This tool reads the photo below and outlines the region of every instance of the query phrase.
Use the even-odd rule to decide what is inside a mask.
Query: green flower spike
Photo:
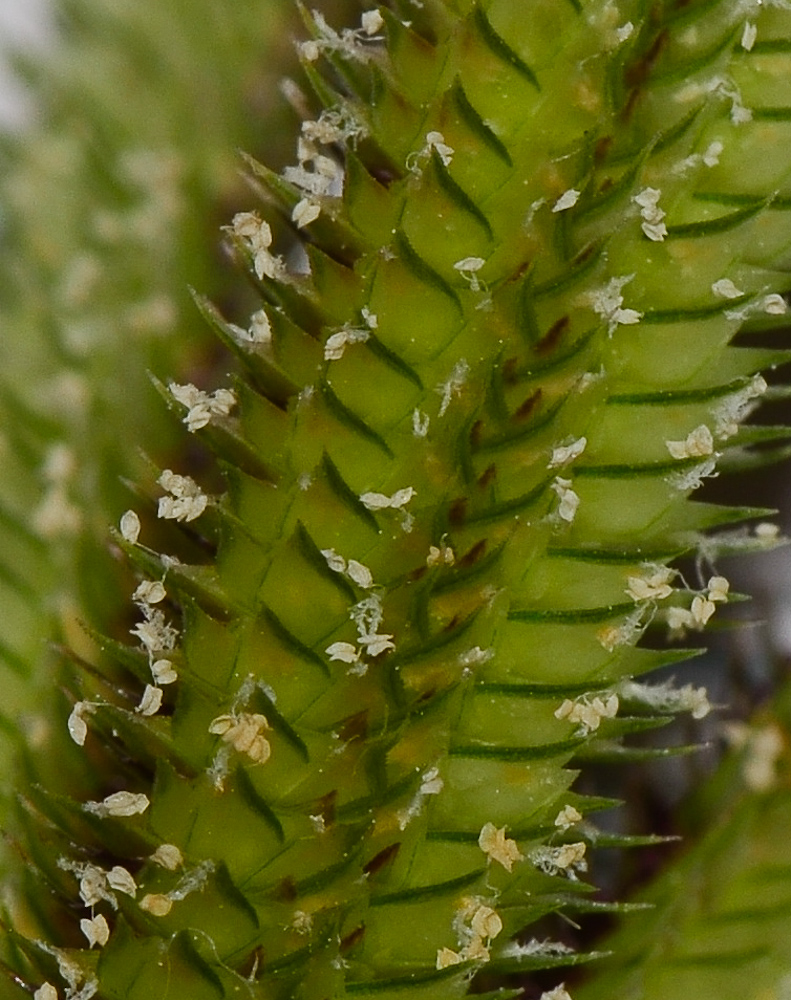
[[[266,204],[234,216],[226,234],[259,296],[252,315],[228,317],[200,298],[202,312],[240,361],[241,375],[222,387],[163,386],[169,406],[216,453],[225,483],[219,487],[189,452],[152,476],[115,537],[138,571],[130,640],[103,639],[104,655],[67,673],[62,716],[30,759],[20,790],[19,849],[26,863],[6,948],[10,995],[111,1000],[206,998],[447,1000],[516,980],[531,972],[590,959],[540,935],[538,920],[595,909],[584,874],[591,847],[607,841],[590,818],[602,802],[571,790],[577,769],[589,761],[639,755],[619,738],[661,724],[676,711],[708,712],[705,691],[641,681],[645,672],[689,655],[639,643],[646,632],[693,637],[729,598],[716,556],[742,544],[751,529],[727,527],[766,513],[691,500],[706,477],[754,462],[753,443],[772,451],[788,432],[739,425],[769,389],[761,373],[786,355],[730,343],[736,333],[784,324],[789,260],[791,17],[783,7],[735,2],[422,2],[365,11],[358,27],[335,31],[319,13],[304,13],[311,36],[299,49],[319,106],[302,125],[296,164],[279,174],[250,162]],[[700,554],[701,579],[686,582],[670,564],[681,553]],[[173,527],[160,553],[150,546],[157,517]],[[275,226],[279,214],[302,236],[296,248]],[[560,984],[544,1000],[567,1000]]]

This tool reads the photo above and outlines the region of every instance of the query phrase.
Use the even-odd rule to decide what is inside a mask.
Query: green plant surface
[[[788,835],[791,807],[788,778],[789,691],[786,684],[771,711],[763,709],[750,724],[729,724],[726,729],[735,746],[707,786],[696,794],[695,813],[704,812],[705,822],[701,839],[674,861],[638,899],[652,908],[629,919],[619,933],[606,941],[609,957],[588,985],[574,989],[575,1000],[596,1000],[600,998],[676,1000],[685,997],[751,1000],[772,1000],[786,996],[791,979],[788,943],[791,927],[791,869],[789,864]]]
[[[161,3],[150,0],[65,0],[57,5],[59,33],[51,54],[19,66],[38,102],[38,116],[28,129],[3,137],[0,188],[3,227],[0,254],[0,322],[3,332],[3,369],[0,373],[0,449],[4,471],[0,488],[0,598],[4,610],[0,632],[0,655],[5,669],[3,708],[5,725],[13,735],[20,714],[33,712],[30,684],[46,684],[47,638],[63,638],[84,647],[76,619],[106,620],[121,599],[106,555],[106,525],[129,494],[120,477],[134,477],[141,468],[137,449],[145,442],[158,441],[163,453],[177,438],[157,405],[148,370],[196,378],[214,364],[213,344],[191,303],[188,284],[224,297],[232,282],[216,250],[216,225],[244,195],[234,148],[264,149],[260,128],[288,45],[286,7],[280,0],[231,5],[213,0]],[[285,115],[271,111],[274,129]]]
[[[788,430],[740,423],[769,389],[760,373],[785,361],[786,354],[749,346],[749,333],[785,323],[788,269],[790,14],[731,2],[640,4],[426,0],[364,13],[358,27],[336,32],[319,13],[304,13],[311,37],[300,49],[317,104],[302,126],[297,165],[279,173],[249,160],[264,204],[233,216],[225,235],[257,295],[253,315],[227,315],[199,296],[199,309],[240,363],[241,375],[214,391],[162,384],[167,405],[216,454],[220,481],[189,441],[167,469],[151,468],[113,538],[135,568],[134,615],[110,631],[93,662],[68,655],[51,725],[24,761],[15,843],[23,863],[5,947],[9,997],[125,998],[456,998],[494,982],[504,996],[529,974],[594,958],[535,936],[547,914],[574,918],[597,905],[583,874],[590,849],[619,841],[596,830],[595,811],[607,803],[572,790],[577,770],[596,760],[640,756],[622,737],[664,724],[677,711],[708,712],[705,690],[641,681],[651,668],[685,659],[693,650],[661,647],[666,637],[692,640],[730,595],[715,558],[735,547],[772,545],[771,531],[733,527],[768,513],[693,500],[705,478],[782,452]],[[669,564],[680,555],[699,553],[703,573],[690,584]],[[276,217],[301,234],[301,255],[286,236]]]

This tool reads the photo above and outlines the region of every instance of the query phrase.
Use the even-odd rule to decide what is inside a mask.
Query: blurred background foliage
[[[0,602],[3,608],[0,655],[3,665],[3,762],[20,727],[35,740],[35,691],[47,684],[47,642],[65,640],[79,649],[86,641],[79,620],[108,622],[118,607],[122,578],[106,555],[109,525],[130,502],[129,486],[141,467],[141,445],[165,457],[177,434],[147,374],[201,383],[218,361],[216,346],[189,295],[190,285],[223,304],[244,294],[220,252],[219,226],[252,197],[241,175],[239,149],[282,162],[293,146],[294,117],[277,86],[293,59],[294,9],[286,0],[59,0],[52,11],[53,35],[45,53],[11,52],[14,73],[31,99],[32,120],[0,137],[0,326],[3,344],[0,377]]]

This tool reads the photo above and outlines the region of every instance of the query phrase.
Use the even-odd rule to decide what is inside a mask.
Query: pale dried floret
[[[730,584],[726,577],[720,576],[712,576],[707,583],[708,600],[712,602],[727,602]]]
[[[753,118],[753,111],[744,105],[740,91],[734,87],[728,92],[723,91],[724,94],[731,99],[731,104],[730,119],[733,124],[737,125],[749,123]]]
[[[58,1000],[58,993],[55,987],[48,982],[44,982],[33,994],[33,1000]]]
[[[516,841],[505,836],[505,827],[499,828],[489,821],[481,829],[478,840],[478,844],[481,850],[486,854],[490,861],[495,861],[502,865],[507,871],[511,871],[514,863],[523,860],[524,856],[520,851]]]
[[[188,412],[183,421],[190,432],[194,432],[207,426],[213,417],[227,417],[238,401],[235,394],[232,390],[221,388],[211,394],[199,389],[191,383],[180,385],[176,383],[170,383],[168,387],[171,394],[175,400],[187,408]]]
[[[771,315],[783,315],[787,312],[788,308],[786,301],[779,293],[772,293],[765,296],[761,301],[761,305],[764,312]]]
[[[565,831],[582,820],[582,814],[576,808],[567,803],[559,812],[554,821],[554,825],[562,831]]]
[[[436,961],[436,969],[441,970],[460,963],[464,960],[458,952],[446,947],[438,949]]]
[[[702,155],[702,161],[706,167],[712,168],[720,163],[720,157],[724,149],[724,145],[719,139],[711,142]]]
[[[197,493],[196,495],[176,498],[168,496],[160,498],[158,504],[157,516],[162,519],[169,519],[188,522],[194,520],[204,512],[209,499],[202,493]]]
[[[91,865],[85,865],[80,870],[80,896],[86,907],[93,907],[103,899],[108,900],[112,905],[117,906],[116,900],[108,891],[105,872],[101,868]]]
[[[702,629],[707,623],[716,610],[716,604],[710,597],[703,594],[697,594],[693,599],[689,609],[680,607],[672,607],[667,610],[667,621],[672,632],[682,633],[687,628],[692,628],[698,630]],[[718,599],[721,592],[720,588],[715,586],[714,591]]]
[[[138,586],[132,596],[132,600],[136,602],[152,605],[161,602],[166,596],[166,591],[164,585],[159,581],[154,581],[144,580]]]
[[[788,305],[783,296],[777,293],[771,293],[756,298],[737,309],[725,310],[724,314],[726,319],[743,322],[753,314],[762,312],[771,315],[784,315],[788,310]]]
[[[394,643],[392,634],[378,634],[374,633],[370,634],[359,635],[359,641],[365,648],[367,655],[371,657],[375,657],[380,655],[385,652],[396,648]]]
[[[168,870],[173,871],[177,870],[183,863],[183,856],[179,848],[175,845],[167,843],[162,843],[150,857],[152,862]]]
[[[80,928],[87,939],[91,949],[96,945],[102,947],[108,943],[110,933],[110,929],[105,917],[101,913],[91,918],[84,918],[80,920]]]
[[[269,249],[272,242],[272,235],[270,226],[254,212],[242,212],[235,215],[232,221],[231,231],[238,237],[243,240],[252,254],[255,273],[262,280],[264,276],[274,279],[283,278],[285,274],[285,266],[281,257],[273,255]]]
[[[167,622],[161,610],[152,608],[148,605],[142,605],[141,609],[145,617],[145,621],[139,623],[129,632],[138,638],[150,656],[160,652],[174,649],[178,636],[176,628]]]
[[[165,685],[173,683],[178,679],[178,675],[171,660],[163,659],[156,659],[151,665],[152,676],[157,685]]]
[[[299,934],[305,935],[311,932],[313,925],[313,917],[311,913],[303,910],[295,910],[293,916],[291,927]]]
[[[373,36],[384,27],[384,20],[378,9],[372,9],[364,12],[361,17],[361,29],[367,36]]]
[[[716,609],[714,602],[702,595],[697,595],[693,598],[690,610],[694,622],[698,627],[703,627],[708,621],[714,613]]]
[[[606,285],[589,293],[587,300],[594,312],[607,322],[609,335],[612,335],[619,325],[633,325],[638,323],[644,314],[630,308],[623,308],[623,297],[621,293],[624,286],[633,280],[635,275],[631,274],[624,276],[611,278]]]
[[[378,629],[383,617],[383,612],[381,599],[378,594],[374,593],[356,604],[350,609],[350,616],[357,626],[359,643],[365,648],[366,654],[371,657],[376,657],[382,653],[395,648],[392,634],[379,633]]]
[[[587,440],[584,436],[577,439],[572,439],[566,443],[554,446],[548,468],[550,469],[562,467],[573,461],[583,453],[587,445]]]
[[[471,274],[480,270],[485,264],[485,259],[473,256],[469,256],[455,262],[453,266],[455,270]]]
[[[209,724],[209,732],[222,737],[223,741],[231,745],[237,752],[247,754],[255,763],[264,763],[271,756],[271,746],[262,733],[270,728],[266,717],[257,713],[222,714]]]
[[[421,777],[421,784],[419,790],[419,795],[435,795],[440,793],[445,785],[439,774],[438,767],[431,767],[424,772]]]
[[[640,576],[627,576],[628,586],[625,591],[634,601],[661,600],[669,596],[673,591],[670,581],[675,577],[676,571],[660,564],[652,563],[647,563],[640,566],[643,571]]]
[[[87,714],[91,714],[95,709],[94,705],[88,702],[83,701],[79,701],[75,703],[67,721],[67,728],[72,739],[77,745],[82,746],[84,745],[88,730],[84,717]]]
[[[331,335],[324,344],[324,360],[339,360],[343,355],[348,339],[346,330],[341,330]]]
[[[480,646],[474,646],[460,653],[458,657],[458,661],[462,666],[467,667],[478,665],[485,663],[492,659],[495,654],[493,648],[482,649]]]
[[[355,583],[363,589],[370,589],[373,585],[373,577],[370,569],[355,559],[349,559],[346,568],[346,575]]]
[[[413,435],[418,438],[424,438],[427,436],[430,424],[430,418],[427,414],[423,414],[417,407],[413,412],[412,419]]]
[[[730,394],[718,403],[712,410],[715,423],[715,431],[717,438],[726,439],[736,434],[739,428],[739,424],[751,414],[758,404],[758,400],[765,394],[768,388],[766,380],[760,375],[755,375],[735,393]]]
[[[565,211],[575,206],[579,199],[581,192],[573,188],[565,191],[557,200],[554,204],[551,210],[554,213]]]
[[[350,610],[350,616],[357,626],[359,635],[369,635],[377,631],[383,619],[383,610],[381,598],[376,592],[354,604]]]
[[[497,912],[492,908],[482,904],[474,913],[470,922],[471,930],[475,936],[491,940],[498,936],[503,930],[503,923],[501,918]]]
[[[360,658],[360,653],[354,645],[350,643],[340,641],[332,644],[325,649],[325,653],[329,656],[330,660],[344,662],[350,664],[354,664],[358,662]]]
[[[321,49],[318,42],[313,39],[298,42],[297,49],[302,58],[309,62],[313,62],[317,61],[321,53]]]
[[[107,882],[110,887],[116,891],[121,892],[134,898],[137,891],[137,885],[133,877],[129,871],[122,866],[115,866],[106,874]]]
[[[644,234],[653,241],[663,241],[667,235],[667,229],[664,220],[666,213],[658,207],[658,200],[662,192],[658,189],[646,187],[631,199],[640,207],[642,222],[641,227]]]
[[[160,917],[166,916],[172,908],[173,902],[167,895],[157,893],[153,894],[146,894],[140,902],[140,908],[153,916]]]
[[[139,518],[136,512],[132,510],[127,510],[122,516],[120,520],[120,532],[123,539],[133,545],[137,543],[139,537],[141,526]]]
[[[749,21],[745,21],[740,43],[743,49],[747,51],[751,51],[755,43],[757,36],[757,25]]]
[[[397,491],[390,496],[376,492],[368,492],[361,495],[359,500],[370,510],[377,510],[389,508],[396,509],[402,509],[416,495],[416,491],[411,487],[406,487]]]
[[[140,702],[134,711],[143,716],[151,716],[156,714],[161,707],[163,696],[162,688],[147,684]]]
[[[298,228],[302,228],[317,220],[321,213],[321,208],[320,204],[309,198],[304,198],[296,203],[292,211],[291,218]]]
[[[440,775],[438,767],[431,767],[422,774],[420,787],[407,808],[400,811],[397,815],[398,823],[401,830],[405,829],[410,821],[421,812],[426,796],[439,794],[444,787],[444,782]]]
[[[335,572],[342,573],[346,571],[346,560],[336,552],[334,548],[322,549],[321,552],[325,559],[329,568]]]
[[[580,735],[586,735],[599,729],[602,719],[613,718],[618,714],[619,700],[617,694],[610,694],[603,697],[595,696],[585,696],[576,700],[565,699],[554,713],[555,717],[560,720],[566,719],[578,725]]]
[[[671,607],[667,609],[667,623],[672,633],[682,633],[685,629],[694,625],[694,619],[689,609],[682,607]]]
[[[250,342],[260,344],[270,344],[272,337],[272,332],[271,323],[268,315],[264,309],[259,309],[251,315],[248,333]]]
[[[467,961],[487,962],[491,959],[489,948],[482,938],[476,936],[471,938],[462,949],[461,954],[463,959]]]
[[[466,961],[485,962],[490,960],[490,942],[503,931],[503,923],[498,913],[486,902],[477,897],[464,897],[455,915],[453,923],[459,942],[462,946],[459,953],[461,959]]]
[[[83,805],[84,811],[103,817],[129,817],[145,812],[151,803],[144,793],[133,793],[125,790],[110,794],[101,801],[89,801]]]
[[[426,559],[426,564],[429,568],[440,565],[446,565],[451,566],[455,564],[455,553],[451,547],[443,543],[439,546],[429,546],[429,554]]]
[[[574,520],[580,501],[578,494],[572,489],[572,481],[558,476],[551,485],[551,489],[555,492],[559,500],[556,515],[559,519],[570,523]]]
[[[485,259],[478,257],[471,256],[462,259],[454,263],[454,267],[469,284],[470,288],[473,292],[479,292],[484,287],[479,280],[477,273],[485,264]]]
[[[672,457],[679,460],[696,457],[703,457],[711,455],[714,449],[714,440],[711,430],[703,423],[690,432],[684,440],[666,440],[665,444]]]
[[[283,168],[283,177],[303,192],[304,198],[297,204],[292,212],[292,222],[303,218],[310,222],[320,214],[320,197],[325,196],[338,197],[342,191],[343,179],[342,169],[336,161],[330,157],[319,154],[312,145],[304,140],[299,140],[300,165]]]
[[[232,218],[232,229],[235,235],[248,241],[253,248],[270,246],[272,241],[272,235],[270,226],[254,212],[239,212]]]
[[[204,512],[208,503],[208,498],[192,478],[174,473],[169,469],[164,469],[157,481],[171,496],[159,498],[158,507],[158,517],[165,519],[173,519],[179,521],[192,521]]]
[[[428,151],[435,150],[439,156],[444,166],[448,166],[452,160],[455,150],[446,143],[444,136],[440,131],[429,131],[426,136],[426,144],[425,149]]]
[[[304,136],[309,140],[320,143],[325,145],[344,142],[349,139],[356,140],[365,134],[366,130],[364,125],[357,117],[353,108],[345,107],[323,110],[317,120],[306,120],[302,122],[301,130]]]
[[[736,286],[734,282],[728,278],[723,278],[714,282],[711,287],[713,293],[718,296],[723,298],[730,299],[738,298],[744,295],[744,291]]]
[[[134,896],[136,889],[133,879],[131,885],[131,892],[129,880],[131,876],[126,870],[118,866],[107,872],[102,868],[92,864],[72,861],[66,858],[60,858],[58,862],[58,867],[77,876],[79,880],[79,895],[85,906],[93,908],[102,900],[109,902],[114,909],[118,908],[117,898],[111,890],[116,889]]]
[[[535,848],[529,855],[530,861],[540,870],[549,875],[563,874],[574,879],[577,871],[584,871],[586,867],[585,857],[587,846],[583,841],[555,846],[543,846]]]
[[[367,309],[362,310],[365,327],[345,326],[328,337],[324,345],[324,361],[340,361],[348,344],[364,344],[371,337],[371,330],[375,330],[379,322],[375,315]]]
[[[661,195],[661,190],[656,188],[646,187],[632,197],[632,201],[640,207],[643,212],[647,213],[647,217],[655,217],[656,213],[662,210],[658,210],[658,201]]]
[[[565,988],[563,983],[551,990],[543,992],[539,1000],[573,1000]]]

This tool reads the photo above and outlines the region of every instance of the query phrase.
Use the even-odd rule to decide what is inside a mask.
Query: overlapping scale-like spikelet
[[[74,673],[59,722],[21,794],[29,914],[9,938],[7,962],[45,998],[252,997],[460,997],[481,969],[489,979],[589,958],[535,937],[534,925],[548,913],[574,914],[592,907],[584,874],[600,803],[572,790],[576,771],[586,760],[632,754],[618,740],[680,711],[708,712],[705,690],[641,682],[640,676],[687,653],[638,645],[645,632],[692,638],[729,598],[715,557],[731,547],[772,544],[769,528],[724,528],[763,513],[693,501],[695,488],[782,434],[739,425],[768,389],[761,372],[785,356],[728,343],[743,326],[776,326],[787,309],[787,12],[740,3],[423,2],[364,12],[359,27],[335,31],[318,12],[304,14],[311,36],[299,49],[320,106],[302,126],[297,163],[279,175],[251,162],[264,203],[232,218],[226,234],[260,298],[251,318],[226,317],[200,297],[199,308],[240,361],[241,375],[225,387],[160,386],[170,406],[218,455],[223,487],[189,463],[154,472],[135,509],[124,514],[115,540],[139,571],[131,640],[98,640],[104,657]],[[681,554],[699,554],[699,579],[686,580],[669,564]],[[51,771],[77,757],[67,796]],[[276,219],[290,220],[303,239],[293,247]]]

